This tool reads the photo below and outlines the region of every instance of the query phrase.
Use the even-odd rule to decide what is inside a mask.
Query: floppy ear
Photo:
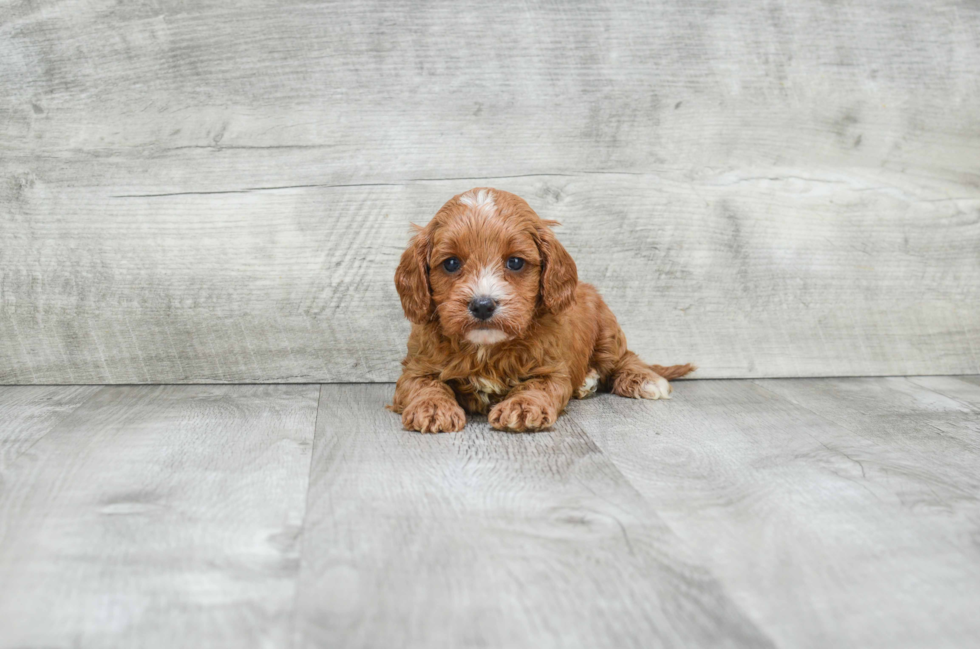
[[[412,323],[421,324],[429,321],[434,311],[428,273],[429,235],[425,229],[418,228],[408,247],[403,253],[395,274],[395,282],[405,315]]]
[[[558,221],[543,220],[538,229],[538,244],[540,253],[542,257],[542,270],[540,284],[540,288],[542,303],[551,313],[556,314],[566,309],[574,302],[575,292],[578,282],[576,264],[564,247],[558,242],[549,226],[558,224]]]

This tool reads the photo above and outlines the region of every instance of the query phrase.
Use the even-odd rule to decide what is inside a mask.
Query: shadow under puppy
[[[401,414],[404,429],[426,432],[462,431],[467,412],[485,414],[493,428],[520,432],[549,428],[573,396],[582,399],[603,388],[623,397],[654,399],[669,398],[671,388],[667,381],[696,369],[692,365],[662,366],[644,364],[626,345],[626,339],[614,316],[592,285],[578,282],[576,265],[550,229],[557,222],[542,220],[523,199],[509,192],[478,187],[450,199],[424,228],[419,228],[400,260],[394,279],[406,317],[413,323],[406,356],[390,410]]]

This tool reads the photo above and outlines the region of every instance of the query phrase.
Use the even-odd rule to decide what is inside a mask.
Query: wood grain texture
[[[712,568],[733,598],[780,647],[969,647],[980,639],[980,563],[975,546],[980,534],[980,410],[962,399],[948,397],[907,379],[890,379],[818,379],[746,382],[716,381],[681,383],[671,402],[641,403],[609,397],[574,404],[570,415],[658,511],[683,541]]]
[[[287,645],[298,565],[298,540],[303,514],[317,398],[317,386],[102,387],[0,472],[0,646],[170,647],[179,646],[246,647]],[[0,413],[9,416],[9,388],[0,390]],[[67,398],[73,389],[61,387]]]
[[[296,647],[617,647],[770,646],[768,641],[721,592],[712,576],[696,564],[658,516],[580,430],[564,418],[554,431],[528,435],[494,432],[481,417],[460,434],[426,435],[401,431],[399,417],[381,408],[391,398],[392,386],[334,385],[322,387],[305,527],[297,615]]]
[[[697,361],[703,377],[980,373],[980,132],[973,107],[980,105],[980,6],[968,2],[816,4],[799,1],[720,5],[715,2],[469,3],[440,6],[425,3],[161,2],[139,5],[101,1],[83,3],[7,2],[0,10],[0,336],[0,383],[105,383],[393,380],[407,333],[391,281],[410,221],[426,221],[447,197],[478,184],[522,193],[543,216],[564,221],[560,237],[616,311],[635,350],[655,363]]]
[[[8,386],[0,390],[0,477],[23,454],[30,452],[34,445],[88,398],[99,391],[97,386]]]
[[[400,431],[397,417],[380,408],[391,397],[391,386],[324,386],[317,418],[317,386],[0,387],[0,646],[392,646],[589,646],[974,647],[980,634],[975,612],[980,604],[980,377],[966,376],[762,381],[696,381],[679,383],[672,401],[651,403],[604,396],[573,403],[555,432],[516,436],[491,430],[477,417],[462,434],[426,436]]]
[[[969,383],[973,385],[980,386],[980,376],[975,375],[971,376],[959,376],[955,377],[956,380]],[[916,377],[916,380],[923,381],[925,377]]]

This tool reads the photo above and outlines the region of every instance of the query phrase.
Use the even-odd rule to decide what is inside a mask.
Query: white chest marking
[[[511,386],[482,377],[471,377],[470,383],[474,389],[476,397],[485,408],[490,405],[493,396],[503,395],[509,392]]]
[[[505,394],[509,389],[506,385],[483,377],[474,377],[470,379],[470,381],[476,391],[481,393],[490,394]]]

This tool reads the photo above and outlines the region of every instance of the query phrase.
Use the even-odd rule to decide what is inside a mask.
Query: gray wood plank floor
[[[50,415],[39,423],[36,442],[3,469],[0,497],[0,644],[8,647],[137,646],[285,646],[288,639],[298,564],[298,552],[317,399],[316,386],[177,386],[101,388],[55,423]],[[0,390],[0,424],[6,432],[7,404],[18,388]],[[51,393],[35,395],[39,409],[52,398]]]
[[[497,433],[476,417],[462,434],[427,436],[400,431],[397,417],[381,408],[391,396],[391,385],[301,385],[0,387],[0,647],[135,646],[316,647],[656,647],[660,646],[845,647],[971,647],[980,644],[980,379],[976,377],[680,381],[670,402],[637,402],[604,395],[572,405],[553,431],[531,435]]]

